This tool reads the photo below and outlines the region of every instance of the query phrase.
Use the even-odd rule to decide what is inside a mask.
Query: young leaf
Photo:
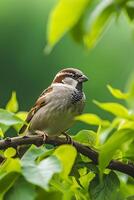
[[[80,176],[79,180],[81,185],[88,191],[89,185],[91,181],[95,176],[96,175],[92,172],[88,172],[90,173],[87,173],[83,175]]]
[[[117,176],[114,172],[110,172],[110,174],[106,175],[104,175],[104,177],[102,181],[100,183],[99,178],[97,175],[91,182],[89,187],[90,197],[91,195],[91,200],[113,200],[117,199],[118,195],[118,192],[120,184],[119,180]]]
[[[89,2],[89,0],[60,0],[50,14],[49,18],[48,27],[48,42],[46,50],[51,49],[61,38],[64,34],[68,31],[77,23],[84,11],[86,7]]]
[[[6,106],[6,110],[11,111],[9,112],[14,112],[14,113],[18,111],[18,102],[16,96],[16,92],[13,91],[10,99]]]
[[[60,160],[63,167],[63,169],[61,173],[61,175],[63,178],[67,178],[67,177],[69,174],[72,168],[75,161],[75,160],[77,153],[76,149],[73,146],[69,145],[63,145],[59,147],[55,150],[55,151],[53,155],[54,155]],[[69,161],[68,159],[69,157]]]
[[[124,118],[129,118],[129,113],[127,109],[128,108],[126,108],[122,105],[118,103],[114,103],[110,102],[111,103],[107,102],[109,103],[101,103],[97,101],[94,100],[94,103],[102,109],[107,111],[111,113],[116,116]]]
[[[124,143],[132,139],[133,137],[134,139],[134,131],[130,129],[122,129],[118,131],[117,131],[107,140],[105,144],[100,147],[99,162],[99,166],[101,174],[109,163],[117,149],[120,149],[123,143]]]
[[[2,109],[0,109],[0,124],[3,124],[9,126],[17,124],[23,124],[24,123],[23,120],[22,120],[16,116],[14,116],[16,115],[6,110]]]
[[[123,129],[133,129],[134,131],[134,121],[129,120],[125,119],[121,121],[119,125],[118,130]]]
[[[86,123],[91,125],[95,125],[100,126],[100,125],[103,126],[109,126],[110,124],[110,123],[108,120],[104,120],[100,118],[100,117],[96,115],[91,113],[86,113],[88,114],[83,114],[79,116],[75,117],[75,119]]]
[[[16,154],[16,150],[14,148],[10,147],[6,149],[4,153],[4,155],[6,158],[10,158],[15,156]]]
[[[4,136],[3,130],[0,128],[0,138],[3,138]]]
[[[21,164],[19,159],[17,158],[10,158],[6,159],[6,160],[3,165],[0,166],[0,177],[4,176],[2,175],[5,174],[12,172],[15,172],[20,173],[21,171]]]
[[[28,113],[23,111],[19,111],[21,112],[16,113],[16,116],[24,121],[25,121],[26,118]],[[22,126],[22,124],[17,124],[13,126],[17,132],[19,131]]]
[[[26,180],[31,183],[40,186],[42,188],[47,190],[48,188],[49,182],[54,174],[57,173],[61,172],[61,165],[58,159],[54,156],[51,156],[41,161],[38,165],[34,162],[27,162],[27,163],[23,161],[22,164],[22,173]]]
[[[107,25],[111,18],[113,13],[114,13],[114,5],[113,1],[102,0],[104,1],[100,1],[100,2],[93,12],[90,16],[89,23],[89,29],[85,35],[84,38],[84,42],[86,47],[89,48],[93,48],[96,44],[102,34],[106,28]]]
[[[107,87],[111,94],[115,97],[119,99],[127,99],[129,97],[129,93],[124,93],[118,89],[113,88],[109,85],[107,85]]]
[[[73,140],[77,141],[90,146],[94,146],[96,144],[97,138],[97,133],[93,132],[95,131],[87,130],[83,130],[79,132],[74,136],[73,135]]]

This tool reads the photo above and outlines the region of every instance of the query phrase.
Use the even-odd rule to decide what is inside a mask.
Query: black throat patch
[[[78,90],[76,90],[72,93],[71,100],[72,104],[74,104],[81,100],[83,98],[83,94],[82,91]]]

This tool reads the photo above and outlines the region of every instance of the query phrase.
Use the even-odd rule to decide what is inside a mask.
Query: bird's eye
[[[79,78],[83,75],[78,74],[76,74],[76,78]]]

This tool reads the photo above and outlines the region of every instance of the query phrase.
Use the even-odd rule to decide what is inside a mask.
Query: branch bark
[[[5,149],[9,147],[13,147],[15,148],[22,145],[27,145],[34,144],[38,146],[45,143],[48,144],[55,145],[53,146],[58,146],[63,144],[67,144],[67,142],[66,138],[56,137],[50,137],[48,136],[45,141],[43,141],[43,137],[38,135],[34,135],[32,136],[23,136],[25,137],[20,136],[11,138],[7,138],[4,140],[0,140],[0,150]],[[98,165],[98,161],[99,153],[89,147],[75,141],[72,141],[72,145],[76,148],[78,152],[91,159],[94,164],[97,165]],[[107,168],[121,172],[130,176],[134,178],[134,164],[126,164],[122,162],[116,160],[112,160],[107,167]]]

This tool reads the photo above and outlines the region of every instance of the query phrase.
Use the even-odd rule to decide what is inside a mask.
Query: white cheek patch
[[[61,81],[65,84],[72,85],[70,86],[76,87],[78,83],[77,80],[74,79],[70,77],[67,77],[65,78]]]

